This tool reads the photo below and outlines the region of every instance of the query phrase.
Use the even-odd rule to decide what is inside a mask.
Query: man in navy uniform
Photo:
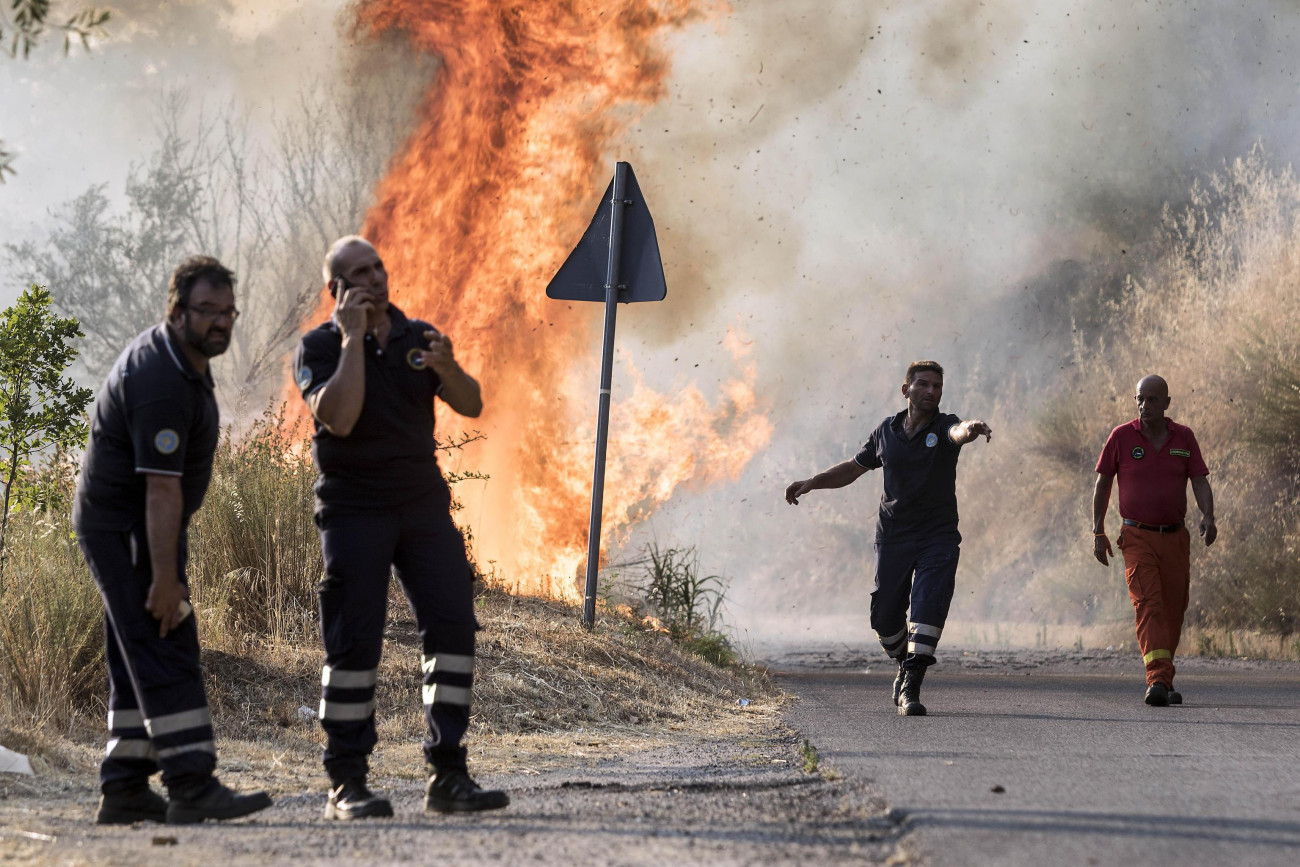
[[[953,596],[960,541],[954,477],[961,446],[982,435],[991,440],[991,429],[984,421],[966,420],[938,411],[943,387],[943,368],[935,361],[915,361],[907,369],[902,389],[908,408],[881,422],[856,456],[806,480],[793,482],[786,490],[786,501],[797,506],[799,497],[813,490],[846,487],[871,469],[884,468],[884,486],[877,523],[875,588],[871,596],[870,619],[885,652],[899,664],[893,687],[893,700],[901,715],[926,715],[926,709],[920,701],[920,689],[927,666],[935,663],[935,652]]]
[[[432,770],[424,804],[429,811],[460,812],[506,807],[506,793],[481,789],[469,776],[461,740],[468,727],[477,625],[473,611],[472,578],[462,535],[450,518],[450,493],[436,461],[433,433],[435,395],[462,416],[477,417],[482,408],[479,384],[456,363],[450,340],[425,322],[409,319],[388,300],[388,276],[375,247],[357,235],[336,240],[325,256],[324,278],[336,301],[331,319],[303,336],[294,362],[295,378],[314,419],[313,456],[317,466],[316,515],[326,570],[319,591],[322,634],[326,650],[320,716],[327,738],[323,761],[332,785],[324,817],[339,820],[392,816],[391,803],[367,789],[368,757],[377,742],[374,695],[380,661],[390,572],[398,578],[415,614],[422,645],[423,699],[427,730],[423,753]]]
[[[186,584],[186,533],[189,520],[201,504],[210,479],[220,425],[208,360],[227,350],[235,317],[234,275],[214,258],[197,256],[183,261],[170,278],[167,320],[139,335],[119,356],[97,398],[73,512],[78,541],[104,601],[110,693],[108,720],[110,738],[100,772],[102,795],[96,821],[104,825],[149,820],[179,824],[243,816],[271,805],[267,794],[238,795],[215,779],[216,756],[212,723],[201,674],[198,636]],[[168,801],[149,788],[148,777],[160,769]]]

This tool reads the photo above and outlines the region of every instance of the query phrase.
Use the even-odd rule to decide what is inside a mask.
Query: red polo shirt
[[[1120,514],[1124,518],[1148,524],[1164,525],[1184,522],[1187,506],[1186,489],[1189,478],[1208,475],[1197,441],[1191,429],[1166,418],[1169,436],[1158,452],[1141,431],[1140,418],[1112,429],[1096,467],[1097,473],[1110,477],[1118,476]]]

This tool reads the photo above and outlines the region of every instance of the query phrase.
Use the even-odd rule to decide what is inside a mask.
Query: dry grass
[[[643,625],[629,615],[604,610],[593,632],[580,628],[577,608],[550,601],[491,592],[480,597],[480,619],[486,630],[480,642],[476,697],[484,705],[476,723],[497,734],[553,731],[578,726],[633,729],[646,725],[688,728],[691,720],[711,716],[720,703],[730,706],[738,699],[772,692],[765,678],[744,668],[719,668],[676,646],[665,634]]]
[[[627,614],[601,610],[595,630],[581,628],[578,608],[558,602],[486,589],[477,599],[477,616],[484,630],[479,634],[472,729],[476,738],[563,733],[580,729],[641,735],[654,729],[691,729],[697,720],[715,717],[721,708],[736,707],[736,699],[777,694],[763,674],[745,667],[718,668],[677,647],[664,635]],[[319,701],[319,671],[324,656],[317,643],[293,645],[266,641],[257,651],[236,655],[211,649],[204,651],[211,703],[218,718],[237,726],[234,730],[266,732],[302,728],[299,707],[315,708]],[[390,618],[377,695],[377,716],[387,737],[418,740],[425,731],[420,702],[419,639],[404,600],[394,592],[390,598]]]
[[[216,453],[211,484],[202,509],[196,515],[191,525],[189,569],[192,592],[208,647],[242,654],[249,639],[292,644],[311,640],[317,633],[316,585],[324,570],[318,535],[312,519],[315,470],[311,461],[309,440],[286,432],[281,413],[267,412],[241,437],[226,433]]]
[[[478,613],[483,629],[472,722],[467,743],[475,775],[538,775],[668,747],[676,749],[721,739],[753,754],[753,761],[767,767],[783,698],[760,673],[745,668],[715,669],[680,651],[642,623],[618,612],[602,611],[593,633],[580,629],[579,608],[487,590],[479,598]],[[265,789],[277,798],[322,797],[327,782],[320,761],[320,725],[297,715],[299,705],[317,706],[321,653],[315,646],[267,643],[258,651],[238,656],[218,651],[205,652],[206,678],[214,711],[221,775],[242,790]],[[63,733],[12,727],[0,719],[0,742],[31,756],[37,776],[0,778],[0,799],[41,811],[60,803],[64,816],[79,824],[93,807],[96,770],[106,734],[102,721]],[[423,727],[414,626],[394,595],[378,698],[379,744],[371,760],[372,777],[378,788],[391,790],[396,782],[420,783],[427,774],[421,750]],[[743,709],[733,700],[740,695],[752,700]]]
[[[744,667],[716,668],[667,640],[662,634],[628,614],[602,610],[593,632],[580,628],[578,607],[486,589],[478,598],[480,637],[469,744],[476,767],[485,771],[541,769],[580,758],[699,737],[745,737],[759,721],[771,721],[784,700],[763,672]],[[280,793],[320,786],[319,748],[324,738],[317,722],[299,715],[299,708],[317,709],[322,652],[315,642],[298,644],[266,639],[239,655],[209,648],[204,651],[205,677],[219,739],[237,742],[237,763],[222,762],[226,768],[250,772]],[[419,642],[404,600],[394,592],[377,697],[380,743],[373,762],[377,775],[417,779],[425,773],[420,745],[425,730],[420,695]],[[0,717],[0,742],[33,755],[41,768],[71,771],[84,778],[92,774],[106,734],[101,717],[79,716],[77,725],[54,730],[24,718]],[[752,703],[742,708],[735,699],[748,698]]]
[[[100,717],[107,697],[101,694],[103,683],[103,607],[72,534],[65,514],[25,511],[14,514],[10,524],[4,587],[0,597],[0,726],[9,723],[23,729],[73,730],[85,717]]]
[[[1008,394],[991,422],[1003,435],[997,448],[962,470],[959,497],[990,505],[986,510],[963,509],[964,556],[969,618],[1046,618],[1055,623],[1123,622],[1131,616],[1120,580],[1092,560],[1090,539],[1092,466],[1111,428],[1134,417],[1133,388],[1139,376],[1158,372],[1169,381],[1173,398],[1169,416],[1194,428],[1211,471],[1220,536],[1209,550],[1194,540],[1191,624],[1207,627],[1260,630],[1287,635],[1296,631],[1300,614],[1300,182],[1289,171],[1273,172],[1259,153],[1230,165],[1195,190],[1183,212],[1166,212],[1147,267],[1130,275],[1118,297],[1090,284],[1077,291],[1092,297],[1102,313],[1093,326],[1078,328],[1073,354],[1058,372]],[[1029,426],[1019,416],[1025,405],[1046,407]],[[1113,537],[1118,523],[1113,495],[1108,525]],[[1200,517],[1189,494],[1189,525]]]

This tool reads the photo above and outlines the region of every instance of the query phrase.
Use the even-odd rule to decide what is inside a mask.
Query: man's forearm
[[[1191,480],[1193,492],[1197,505],[1204,517],[1213,520],[1214,516],[1214,501],[1211,487],[1206,476],[1198,476]]]
[[[344,336],[338,367],[333,374],[320,389],[309,396],[308,404],[313,416],[327,428],[331,434],[342,437],[348,436],[359,417],[364,403],[365,393],[365,374],[364,341]]]
[[[473,418],[481,413],[483,406],[479,383],[457,365],[451,370],[438,372],[443,385],[440,394],[443,401],[462,416]]]
[[[849,460],[836,465],[825,471],[817,474],[809,480],[813,487],[817,489],[830,489],[844,487],[853,482],[867,471],[853,460]]]
[[[155,583],[168,583],[178,581],[177,556],[183,506],[183,498],[179,478],[150,474],[147,485],[146,506],[146,529],[152,578]]]
[[[1095,485],[1092,505],[1093,517],[1093,534],[1105,533],[1105,518],[1108,508],[1113,479],[1099,474]]]
[[[954,443],[958,445],[964,445],[973,441],[978,435],[975,431],[970,421],[965,421],[954,426],[953,436],[951,438]]]

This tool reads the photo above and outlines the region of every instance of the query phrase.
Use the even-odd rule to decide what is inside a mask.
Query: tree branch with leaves
[[[0,512],[0,581],[3,577],[6,535],[11,507],[26,502],[31,491],[24,472],[34,458],[49,450],[81,448],[87,436],[86,408],[94,396],[91,389],[81,388],[63,374],[78,354],[71,341],[83,336],[77,319],[59,317],[50,310],[51,294],[43,287],[31,285],[13,305],[0,313],[0,482],[4,487],[3,506]]]
[[[91,37],[107,37],[106,25],[112,16],[110,10],[91,7],[81,7],[60,23],[50,21],[53,3],[49,0],[0,0],[0,51],[15,59],[20,57],[26,59],[48,31],[62,32],[64,37],[64,54],[69,54],[74,40],[78,41],[89,51]],[[4,184],[6,174],[17,174],[12,165],[16,156],[6,149],[3,139],[0,139],[0,184]]]

